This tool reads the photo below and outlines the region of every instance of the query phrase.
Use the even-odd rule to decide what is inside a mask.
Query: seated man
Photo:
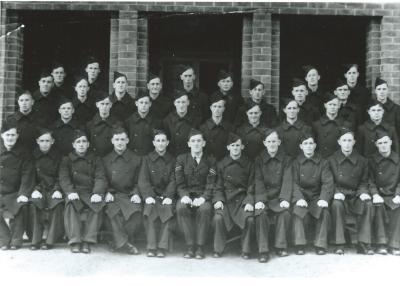
[[[34,190],[31,195],[31,215],[33,231],[31,245],[31,250],[36,250],[40,248],[44,250],[50,249],[60,239],[64,233],[63,209],[63,200],[60,186],[58,180],[59,168],[61,161],[61,155],[54,149],[53,145],[55,141],[50,130],[41,128],[38,132],[37,139],[37,146],[33,153],[36,173],[36,180]],[[47,238],[42,242],[43,233],[47,228]]]
[[[281,145],[281,141],[276,130],[272,129],[267,129],[264,135],[265,139],[263,141],[265,148],[257,158],[255,162],[255,206],[256,228],[256,233],[260,247],[263,246],[260,252],[269,252],[270,218],[274,222],[275,228],[275,240],[274,245],[279,257],[288,256],[288,243],[291,217],[289,210],[293,187],[291,158],[283,152]]]
[[[18,137],[17,123],[15,121],[3,122],[1,130],[1,135],[2,141],[0,145],[0,169],[1,167],[0,177],[0,246],[2,250],[10,249],[15,250],[21,247],[24,230],[24,218],[27,206],[28,199],[34,186],[34,170],[32,161],[25,152],[15,147]],[[9,227],[4,219],[9,219]]]
[[[369,187],[372,195],[374,208],[374,216],[373,220],[374,230],[374,241],[377,245],[377,253],[385,255],[389,246],[392,255],[400,255],[400,187],[399,183],[400,179],[400,163],[399,154],[392,150],[391,146],[393,142],[389,134],[384,131],[376,131],[375,142],[378,152],[369,158]]]
[[[358,253],[371,255],[373,252],[371,248],[371,224],[372,208],[371,197],[368,188],[368,161],[356,152],[353,148],[355,144],[354,133],[349,129],[341,127],[337,142],[341,148],[328,158],[328,159],[335,182],[334,197],[331,208],[333,224],[333,242],[336,246],[335,254],[344,254],[344,245],[346,241],[345,237],[346,215],[355,218],[355,233],[350,233],[351,237],[356,236],[354,240],[358,242]],[[350,232],[354,228],[349,228]]]
[[[293,161],[293,195],[292,202],[296,204],[293,209],[292,222],[293,237],[297,255],[303,255],[308,241],[307,235],[314,233],[314,245],[317,254],[322,255],[326,254],[328,246],[328,235],[330,216],[328,207],[333,195],[334,184],[332,174],[328,162],[315,152],[316,146],[315,140],[312,134],[304,134],[301,139],[300,148],[303,152]],[[311,227],[316,228],[311,232]]]
[[[139,177],[139,188],[145,202],[144,211],[144,222],[146,231],[147,245],[147,256],[152,257],[156,256],[161,258],[165,256],[165,252],[168,251],[170,235],[170,225],[174,214],[173,207],[176,200],[175,167],[175,158],[166,150],[169,143],[166,133],[160,130],[154,130],[153,141],[154,151],[144,157]]]
[[[66,197],[65,213],[64,214],[65,230],[68,238],[72,253],[91,253],[90,244],[97,244],[97,236],[100,224],[101,212],[104,206],[102,197],[106,189],[106,183],[103,165],[100,159],[92,152],[88,151],[90,145],[86,134],[82,131],[76,130],[72,145],[74,150],[62,159],[59,175],[59,182],[62,190]]]
[[[216,163],[214,158],[203,154],[203,149],[206,143],[201,132],[197,130],[192,129],[188,136],[188,145],[191,151],[178,156],[176,160],[175,175],[178,194],[179,198],[176,206],[177,218],[180,228],[184,235],[185,241],[187,246],[187,250],[184,254],[184,258],[192,258],[203,259],[205,256],[204,249],[211,219],[211,203],[212,193],[215,185],[216,177],[215,167]],[[195,253],[195,246],[198,247]]]
[[[231,133],[227,142],[227,147],[229,154],[217,164],[217,181],[212,200],[214,205],[215,213],[213,221],[215,226],[214,239],[214,257],[221,257],[226,245],[227,234],[236,226],[241,229],[241,238],[242,258],[249,259],[251,254],[251,240],[254,229],[254,165],[246,156],[242,156],[242,151],[244,147],[240,138],[238,135]],[[259,262],[267,262],[269,257],[268,253],[262,252],[259,257]]]
[[[107,204],[106,213],[110,222],[115,249],[125,251],[129,254],[138,254],[139,252],[135,246],[131,244],[141,223],[141,213],[142,209],[138,186],[138,180],[141,163],[141,158],[132,151],[127,148],[129,140],[126,130],[122,127],[118,127],[113,130],[111,141],[115,149],[103,158],[108,186],[107,193],[105,199]]]

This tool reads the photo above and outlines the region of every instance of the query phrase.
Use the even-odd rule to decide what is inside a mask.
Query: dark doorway
[[[67,81],[71,81],[73,75],[83,71],[84,59],[89,55],[93,55],[99,58],[101,62],[102,71],[100,75],[102,80],[108,81],[109,69],[110,27],[110,20],[111,14],[105,12],[79,11],[75,12],[67,11],[22,11],[20,15],[23,23],[25,24],[24,37],[24,67],[23,82],[24,86],[33,90],[37,88],[37,83],[41,70],[49,67],[53,60],[59,61],[65,64],[67,68]]]
[[[179,64],[189,64],[193,66],[197,75],[197,83],[201,90],[209,94],[217,89],[216,81],[218,70],[223,69],[233,72],[234,76],[235,88],[240,91],[241,77],[242,23],[242,16],[238,15],[198,15],[180,14],[182,15],[162,13],[164,14],[148,14],[149,24],[149,41],[150,71],[160,73],[163,77],[164,91],[168,93],[179,84],[177,68]]]
[[[280,18],[281,43],[280,66],[280,90],[281,96],[286,96],[290,94],[290,88],[292,77],[298,77],[304,79],[304,73],[301,69],[301,66],[310,64],[318,67],[321,77],[321,85],[326,90],[330,90],[337,78],[342,75],[341,65],[344,63],[355,63],[359,64],[360,70],[360,82],[365,83],[366,40],[366,35],[369,18],[365,17],[335,16],[293,16],[285,15]]]

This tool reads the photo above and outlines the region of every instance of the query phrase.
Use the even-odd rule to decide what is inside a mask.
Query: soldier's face
[[[111,140],[111,143],[113,144],[115,152],[122,152],[126,150],[129,142],[129,139],[126,133],[124,132],[119,134],[114,134]]]
[[[298,105],[296,101],[290,101],[287,105],[283,110],[283,111],[286,115],[287,119],[297,119],[298,114],[299,110]]]
[[[91,63],[89,64],[88,64],[85,70],[88,75],[89,78],[93,80],[96,80],[101,71],[99,63]]]
[[[39,147],[39,148],[42,152],[47,153],[50,149],[52,145],[53,145],[55,141],[51,135],[52,134],[46,133],[37,138],[36,141]]]
[[[53,69],[52,73],[51,73],[54,79],[54,82],[58,84],[62,84],[64,82],[66,75],[65,71],[63,67],[58,67],[54,69]]]
[[[375,122],[378,121],[382,120],[384,112],[384,109],[379,105],[374,105],[376,106],[372,106],[368,109],[368,113],[369,115],[371,120]]]
[[[333,99],[325,103],[324,104],[325,110],[326,108],[326,113],[332,115],[336,115],[338,113],[339,107],[339,100],[336,98]]]
[[[187,111],[189,104],[189,100],[187,96],[188,95],[184,95],[178,98],[174,101],[174,104],[176,108],[177,113],[181,113],[180,114],[187,112]]]
[[[191,152],[196,153],[202,152],[203,149],[206,143],[202,135],[198,134],[198,135],[191,136],[188,142],[188,145],[191,150]]]
[[[380,102],[385,103],[387,99],[388,93],[388,87],[386,83],[379,85],[375,88],[376,99]]]
[[[281,141],[279,138],[278,134],[275,132],[273,132],[265,138],[264,142],[263,140],[264,145],[267,149],[268,153],[273,154],[275,154],[278,150],[279,147],[281,143]]]
[[[109,98],[108,97],[103,100],[96,102],[96,107],[98,108],[101,118],[106,118],[109,116],[112,105],[112,104]]]
[[[31,112],[34,101],[31,95],[29,94],[23,94],[19,96],[18,101],[19,108],[20,112],[25,113]]]
[[[162,84],[160,78],[155,78],[151,80],[150,80],[147,85],[147,88],[151,94],[159,94],[162,88]]]
[[[194,70],[190,68],[191,69],[189,69],[185,71],[180,75],[180,79],[182,80],[183,84],[188,85],[193,84],[196,77],[195,78]]]
[[[113,88],[115,89],[116,93],[122,94],[126,92],[127,88],[127,81],[125,77],[123,76],[118,78],[117,78],[113,84]]]
[[[231,77],[227,77],[229,78],[222,79],[218,81],[218,84],[217,84],[221,91],[226,92],[227,92],[231,89],[233,85],[233,81]]]
[[[81,79],[75,86],[75,90],[77,94],[78,97],[82,98],[86,98],[88,92],[90,88],[88,83],[85,79]]]
[[[147,113],[149,110],[151,106],[151,102],[149,97],[147,96],[145,96],[135,101],[135,106],[136,104],[139,113]]]
[[[307,88],[303,85],[300,86],[294,87],[293,86],[292,93],[292,94],[297,103],[301,105],[302,104],[304,103],[306,99],[306,95],[308,94]]]
[[[353,65],[344,75],[348,83],[353,84],[357,83],[357,80],[359,76],[359,73],[356,67],[354,66]]]
[[[338,87],[334,90],[334,94],[338,97],[340,101],[347,101],[348,97],[350,93],[349,87],[346,85],[342,85],[344,86]]]
[[[169,142],[166,135],[164,134],[157,134],[159,135],[155,135],[153,142],[153,146],[154,145],[156,151],[161,153],[164,152],[169,144]]]
[[[313,69],[309,71],[306,76],[305,79],[310,86],[317,85],[319,80],[320,80],[320,75],[319,75],[317,70],[315,69]]]
[[[52,87],[53,87],[53,77],[51,76],[47,76],[49,77],[44,77],[39,80],[38,85],[39,83],[39,88],[40,92],[45,94],[50,92]]]
[[[69,102],[62,104],[59,108],[59,113],[62,119],[67,120],[71,119],[74,112],[74,108],[71,102]]]
[[[310,157],[313,156],[317,145],[316,144],[313,138],[309,138],[305,140],[300,144],[300,148],[303,152],[306,157]]]
[[[258,85],[250,91],[250,95],[253,101],[257,103],[259,103],[261,101],[265,91],[264,88],[265,87],[261,84]]]
[[[262,113],[260,107],[257,105],[255,105],[255,106],[248,110],[246,112],[248,119],[249,123],[252,124],[258,124],[260,122],[260,118]]]
[[[339,144],[343,153],[352,153],[353,149],[354,146],[356,141],[355,142],[354,135],[351,133],[347,133],[343,135],[338,139],[338,144]]]
[[[225,109],[225,101],[223,100],[219,100],[221,101],[215,102],[212,105],[211,103],[210,109],[212,113],[212,116],[216,117],[220,117],[222,116]]]
[[[380,154],[387,154],[391,151],[392,141],[388,136],[384,136],[376,141],[375,144],[377,147]]]
[[[231,157],[236,158],[241,156],[241,153],[244,148],[244,145],[243,145],[241,140],[240,139],[235,142],[234,142],[227,146],[227,148],[229,152]]]
[[[90,145],[88,140],[86,136],[82,136],[78,138],[74,140],[74,141],[72,144],[75,151],[78,155],[85,155]]]
[[[12,128],[6,131],[1,134],[1,137],[3,140],[5,147],[11,148],[12,147],[16,144],[18,137],[19,136],[16,128]]]

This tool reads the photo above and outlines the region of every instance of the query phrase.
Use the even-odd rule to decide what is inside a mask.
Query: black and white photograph
[[[398,280],[400,259],[400,1],[308,1],[213,1],[0,1],[0,280],[12,284],[77,283],[122,283],[202,285],[206,283],[235,285],[273,282],[286,284],[345,283],[373,284]]]

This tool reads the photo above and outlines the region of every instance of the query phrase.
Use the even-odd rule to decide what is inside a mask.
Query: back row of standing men
[[[43,73],[39,81],[39,90],[32,95],[26,90],[18,94],[19,111],[6,119],[2,133],[15,123],[18,128],[19,138],[17,144],[24,150],[34,150],[36,138],[49,133],[40,127],[51,128],[51,135],[55,140],[55,150],[60,154],[73,160],[64,164],[73,164],[83,140],[89,141],[92,151],[105,160],[115,161],[119,156],[112,155],[121,145],[113,141],[117,135],[126,136],[125,142],[133,152],[141,156],[155,154],[152,146],[155,140],[154,129],[164,129],[169,142],[169,151],[183,161],[175,166],[175,175],[183,171],[181,180],[192,183],[197,180],[196,168],[201,168],[201,157],[195,168],[187,168],[187,152],[192,151],[196,143],[188,144],[192,138],[202,134],[200,139],[205,139],[205,153],[223,164],[226,155],[232,156],[231,145],[240,141],[239,149],[245,146],[244,152],[251,159],[255,159],[265,148],[265,141],[271,134],[270,128],[276,128],[276,134],[281,141],[284,153],[293,159],[303,151],[298,147],[310,138],[303,134],[315,133],[310,136],[325,159],[340,148],[336,142],[345,126],[356,132],[360,153],[367,155],[375,151],[376,130],[382,131],[393,139],[393,147],[397,151],[398,141],[396,131],[399,127],[397,106],[387,98],[388,88],[386,81],[377,78],[375,85],[376,98],[372,99],[366,89],[357,85],[358,70],[356,65],[347,66],[344,74],[347,81],[339,79],[332,93],[323,93],[318,90],[319,75],[314,67],[305,67],[305,81],[293,79],[292,96],[282,100],[282,120],[280,124],[275,109],[264,100],[264,85],[259,81],[251,80],[249,89],[250,97],[244,100],[232,91],[233,81],[231,74],[221,71],[218,76],[218,90],[208,98],[194,86],[195,75],[192,67],[183,67],[180,74],[182,86],[175,91],[172,100],[161,94],[161,79],[157,76],[151,76],[148,81],[147,92],[138,94],[134,99],[126,92],[127,80],[125,75],[114,72],[114,92],[110,96],[95,86],[100,64],[92,59],[86,66],[87,75],[76,77],[74,92],[70,93],[60,82],[60,74],[65,73],[63,66],[54,66],[51,74]],[[181,201],[177,206],[178,220],[184,233],[189,248],[185,255],[189,257],[194,256],[193,245],[198,245],[196,256],[203,257],[204,232],[196,242],[190,230],[186,204],[205,209],[204,203],[211,199],[210,194],[192,198],[197,191],[187,187],[182,190]],[[74,203],[65,212],[67,232],[72,233],[78,224],[75,212],[83,207],[76,202],[75,191],[63,190]],[[116,248],[127,247],[130,252],[136,252],[134,247],[128,243],[121,231],[122,219],[112,221],[111,227],[116,234]],[[117,185],[125,176],[138,174],[131,165],[110,170],[109,180]],[[123,207],[120,203],[119,208],[107,208],[112,218],[120,211],[127,218],[141,208]],[[234,204],[235,212],[234,223],[243,228],[249,216],[236,213],[241,206]],[[80,237],[75,233],[69,238],[73,253],[79,251]],[[243,192],[242,183],[226,181],[233,186],[226,189]],[[86,238],[82,252],[90,251],[88,244],[96,241],[91,231],[92,237]],[[101,197],[86,197],[83,201],[88,204],[102,201]],[[222,253],[224,242],[215,243],[216,257]],[[221,217],[229,229],[233,222],[224,212]],[[205,175],[216,176],[215,168],[205,168]],[[130,201],[140,203],[140,196],[134,192]],[[243,208],[248,212],[253,211],[250,201]],[[90,226],[95,229],[98,222],[92,217]],[[326,242],[317,246],[322,253],[326,247]],[[248,256],[249,250],[247,246],[243,249],[244,256]],[[73,180],[77,170],[70,166]],[[108,196],[108,202],[114,201],[113,192],[109,192],[113,197]],[[193,128],[200,128],[200,134],[193,133]],[[364,122],[366,109],[370,118]],[[268,248],[260,257],[265,260]],[[129,161],[133,155],[126,155],[125,160]],[[88,135],[75,131],[84,129]],[[94,211],[102,209],[99,203]],[[286,247],[277,247],[282,253]],[[209,167],[216,163],[207,163],[210,159],[205,164]],[[234,130],[239,137],[231,135]],[[216,210],[224,208],[213,205]],[[164,196],[159,197],[164,205]],[[119,130],[122,125],[127,131]],[[205,214],[209,215],[209,210],[204,210]],[[67,171],[63,178],[69,176]],[[200,224],[200,228],[207,225]]]

